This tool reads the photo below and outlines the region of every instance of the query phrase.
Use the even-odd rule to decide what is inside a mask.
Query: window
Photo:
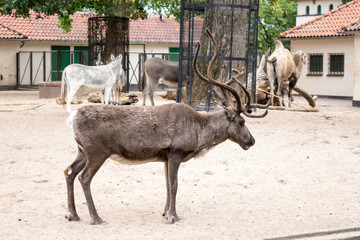
[[[179,55],[171,55],[169,57],[170,62],[171,61],[179,61]],[[169,53],[176,53],[178,54],[179,52],[179,48],[169,48]]]
[[[329,75],[344,75],[344,54],[342,53],[338,54],[329,54]]]
[[[310,15],[310,7],[308,6],[306,6],[306,15]]]
[[[322,75],[323,73],[323,54],[310,54],[309,60],[310,58],[309,65],[309,74],[307,75]]]
[[[330,4],[329,7],[329,11],[333,10],[333,4]]]
[[[74,63],[79,63],[81,64],[88,65],[88,46],[74,46]]]
[[[51,46],[51,81],[61,81],[62,72],[65,68],[67,66],[70,64],[70,46]]]
[[[321,5],[318,5],[317,9],[317,13],[320,14],[321,14]]]

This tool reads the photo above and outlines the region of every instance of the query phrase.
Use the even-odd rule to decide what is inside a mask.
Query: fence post
[[[34,85],[33,84],[33,56],[31,51],[30,53],[30,86]]]
[[[43,55],[43,82],[47,81],[46,80],[46,53],[44,50]]]
[[[59,71],[60,68],[61,58],[61,53],[58,49],[57,52],[57,79],[55,80],[59,80],[60,69]]]
[[[19,62],[20,56],[20,52],[17,52],[16,55],[16,84],[17,84],[16,88],[19,88],[20,84],[20,74],[19,76],[20,68],[20,60]]]

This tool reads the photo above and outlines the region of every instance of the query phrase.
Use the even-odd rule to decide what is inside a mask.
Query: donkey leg
[[[74,179],[85,166],[86,162],[86,156],[82,153],[80,149],[78,149],[78,154],[75,160],[69,167],[64,170],[64,174],[66,179],[68,198],[68,208],[69,212],[65,217],[70,221],[79,221],[80,219],[76,211],[74,195]]]
[[[146,85],[143,91],[143,106],[147,105],[146,104],[146,98],[149,92],[150,88],[150,84],[146,83]]]
[[[110,102],[111,87],[106,87],[105,90],[104,95],[105,99],[103,100],[105,100],[104,104],[109,104]]]
[[[90,154],[91,158],[89,157],[86,165],[83,171],[79,177],[79,180],[82,186],[87,203],[90,215],[92,220],[91,220],[90,224],[101,225],[99,224],[104,224],[104,222],[99,216],[97,213],[92,196],[90,187],[91,181],[93,177],[108,157],[103,154]]]
[[[149,94],[149,96],[152,106],[156,105],[154,103],[154,88],[151,88]]]

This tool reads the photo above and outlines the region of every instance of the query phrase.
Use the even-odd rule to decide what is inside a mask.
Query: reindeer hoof
[[[90,225],[106,225],[109,223],[107,223],[101,219],[93,220],[93,218],[90,222]]]
[[[80,219],[78,216],[74,216],[70,213],[67,213],[65,216],[66,219],[68,219],[68,221],[80,221]]]
[[[173,224],[177,222],[181,222],[181,218],[180,218],[176,216],[169,216],[168,219],[168,224]]]

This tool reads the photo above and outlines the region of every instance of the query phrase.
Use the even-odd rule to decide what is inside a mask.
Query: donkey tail
[[[65,103],[66,91],[65,93],[66,77],[66,67],[64,71],[63,71],[61,83],[61,97],[63,108],[64,108]]]
[[[143,67],[142,73],[141,73],[139,85],[140,91],[143,91],[145,87],[145,82],[146,78],[145,74],[146,76],[145,71],[145,67]]]

